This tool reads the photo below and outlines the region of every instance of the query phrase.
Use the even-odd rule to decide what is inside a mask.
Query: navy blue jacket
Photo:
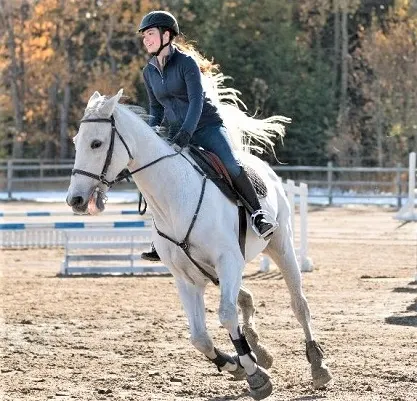
[[[197,130],[207,125],[222,122],[217,107],[213,105],[210,99],[206,97],[202,86],[200,70],[196,61],[190,56],[182,52],[173,45],[162,71],[159,69],[156,57],[152,58],[143,70],[144,81],[149,98],[151,119],[149,125],[154,126],[161,125],[162,121],[166,122],[170,129],[170,135],[174,135],[181,128],[192,135]]]

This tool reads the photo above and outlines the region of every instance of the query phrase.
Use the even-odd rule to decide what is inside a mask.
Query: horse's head
[[[123,91],[121,90],[114,96],[108,99],[96,92],[91,96],[82,119],[78,133],[74,138],[75,150],[75,161],[67,196],[67,203],[77,213],[83,213],[96,214],[104,210],[104,203],[105,193],[118,176],[126,167],[129,162],[130,154],[128,146],[120,137],[115,126],[114,113]]]

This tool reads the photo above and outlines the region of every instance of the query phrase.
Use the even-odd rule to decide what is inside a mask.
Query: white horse
[[[320,345],[314,339],[310,321],[309,308],[302,289],[302,280],[294,248],[289,204],[280,180],[268,165],[255,156],[243,153],[242,160],[256,171],[266,184],[267,196],[261,200],[262,207],[277,219],[278,227],[269,241],[257,237],[249,224],[246,239],[246,251],[244,256],[238,242],[239,232],[238,208],[233,202],[227,199],[219,189],[196,170],[187,150],[180,153],[162,138],[139,116],[123,105],[118,103],[123,91],[115,95],[109,99],[95,92],[89,100],[79,131],[74,140],[76,151],[75,162],[67,197],[67,204],[77,213],[97,213],[104,209],[105,192],[118,178],[125,167],[129,169],[136,184],[148,202],[154,221],[153,240],[159,255],[174,277],[181,301],[188,318],[192,344],[216,365],[219,370],[229,372],[237,379],[247,379],[253,399],[263,399],[272,393],[272,386],[267,370],[272,365],[272,357],[260,343],[254,325],[254,310],[252,294],[242,286],[242,275],[245,264],[262,252],[270,256],[280,269],[290,292],[292,308],[305,333],[307,358],[311,365],[314,388],[321,388],[331,380],[331,375],[323,360],[323,355]],[[204,298],[205,287],[210,281],[218,283],[220,291],[219,320],[228,331],[237,354],[231,356],[215,347],[206,329]],[[242,309],[243,325],[241,330],[238,318],[238,306]]]

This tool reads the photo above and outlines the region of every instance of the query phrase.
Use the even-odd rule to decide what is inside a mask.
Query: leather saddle
[[[189,148],[189,152],[191,156],[196,163],[213,183],[219,188],[228,199],[235,203],[239,200],[244,201],[233,186],[232,180],[223,163],[217,155],[202,148],[191,145]],[[259,198],[264,198],[267,194],[267,189],[265,184],[261,177],[257,174],[255,170],[247,165],[243,165],[244,168],[252,183]]]

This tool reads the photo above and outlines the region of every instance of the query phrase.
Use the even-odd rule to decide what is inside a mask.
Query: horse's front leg
[[[250,388],[250,393],[252,397],[258,400],[268,397],[272,391],[272,385],[268,373],[262,368],[258,366],[256,358],[248,342],[239,325],[237,305],[237,301],[242,279],[241,279],[244,266],[244,261],[242,256],[238,253],[227,252],[221,256],[217,265],[217,270],[220,283],[220,287],[221,295],[219,311],[219,318],[221,323],[229,332],[233,344],[237,352],[239,361],[246,373],[246,378]]]
[[[190,330],[190,340],[193,346],[207,357],[210,361],[216,365],[219,371],[226,371],[233,375],[237,381],[245,379],[245,372],[238,360],[214,347],[212,340],[207,331],[205,314],[204,293],[205,287],[196,286],[180,278],[176,278],[176,283],[181,301],[188,319]]]

